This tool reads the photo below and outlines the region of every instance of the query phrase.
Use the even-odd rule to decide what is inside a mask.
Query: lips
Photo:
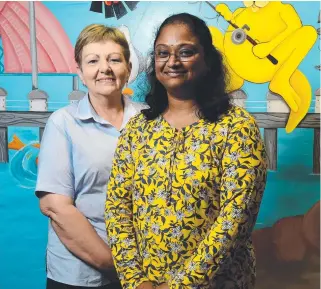
[[[100,83],[111,83],[115,82],[116,79],[114,78],[103,78],[95,80]]]
[[[163,73],[167,75],[167,76],[175,78],[178,77],[185,75],[186,71],[167,71]]]

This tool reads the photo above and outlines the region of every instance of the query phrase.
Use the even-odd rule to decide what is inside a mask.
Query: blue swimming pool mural
[[[311,1],[283,2],[254,1],[176,2],[124,1],[69,2],[65,1],[43,2],[39,1],[35,3],[36,42],[38,63],[37,87],[47,94],[48,99],[39,99],[39,110],[55,111],[72,101],[71,92],[87,90],[77,81],[75,65],[73,61],[73,46],[80,31],[88,24],[99,23],[120,27],[130,42],[133,67],[129,86],[124,92],[137,101],[143,101],[147,90],[145,69],[157,25],[171,13],[187,12],[203,18],[210,28],[216,46],[223,53],[230,77],[229,90],[235,93],[235,103],[245,106],[251,113],[276,112],[286,112],[291,116],[282,128],[277,129],[277,169],[269,171],[268,182],[253,238],[258,260],[258,274],[257,289],[295,289],[319,289],[320,178],[313,169],[315,129],[297,127],[306,114],[312,119],[319,113],[320,71],[316,66],[320,65],[319,27],[320,3]],[[37,170],[37,160],[39,149],[39,128],[13,125],[6,130],[8,162],[0,162],[0,273],[0,289],[30,288],[35,289],[45,288],[45,268],[44,257],[47,234],[47,219],[41,215],[34,192]],[[30,93],[33,89],[32,64],[30,49],[30,34],[29,23],[30,7],[28,2],[0,2],[0,110],[7,112],[30,112]],[[2,118],[0,113],[0,148]],[[58,157],[60,152],[51,152]]]

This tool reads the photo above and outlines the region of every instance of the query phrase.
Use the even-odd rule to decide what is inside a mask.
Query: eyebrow
[[[176,47],[177,47],[179,48],[183,46],[188,45],[197,46],[197,44],[195,43],[191,43],[191,42],[189,43],[183,43],[176,45],[171,45],[163,44],[161,43],[156,45],[155,48],[157,48],[159,46]]]
[[[94,53],[90,53],[83,56],[85,58],[89,56],[98,56],[99,58],[99,55]]]
[[[85,58],[89,56],[93,56],[100,57],[98,54],[92,53],[90,53],[83,56]],[[117,54],[121,56],[123,56],[123,54],[119,52],[112,52],[107,55],[108,57],[113,54]]]

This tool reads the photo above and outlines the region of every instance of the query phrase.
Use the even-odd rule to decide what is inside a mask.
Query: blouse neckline
[[[202,125],[204,123],[204,119],[200,118],[200,119],[196,121],[191,124],[181,128],[177,128],[173,126],[164,118],[162,114],[160,114],[159,117],[160,122],[164,124],[165,127],[169,128],[175,132],[179,133],[180,132],[184,132],[188,131],[193,128],[199,126],[197,125]]]

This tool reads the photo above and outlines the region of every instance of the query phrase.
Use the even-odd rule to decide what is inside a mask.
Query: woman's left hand
[[[156,287],[156,289],[169,289],[169,287],[167,283],[162,283],[162,284]]]

